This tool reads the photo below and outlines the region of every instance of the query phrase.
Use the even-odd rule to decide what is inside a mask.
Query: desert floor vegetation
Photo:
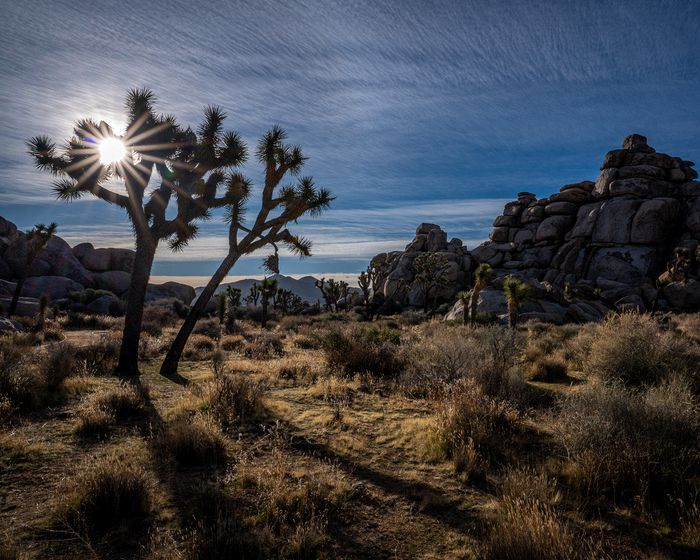
[[[493,325],[459,326],[408,314],[362,322],[351,312],[283,318],[266,329],[242,316],[230,334],[216,320],[203,320],[190,339],[179,373],[189,382],[184,386],[158,375],[159,364],[182,319],[168,307],[152,308],[140,364],[143,375],[131,384],[112,375],[118,355],[119,333],[106,319],[73,316],[60,322],[61,341],[12,336],[0,337],[0,558],[125,558],[160,559],[259,558],[338,558],[555,559],[697,558],[700,550],[700,416],[698,315],[667,317],[619,315],[599,324],[553,326],[529,321],[510,329]]]

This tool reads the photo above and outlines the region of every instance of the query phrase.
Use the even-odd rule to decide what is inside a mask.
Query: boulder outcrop
[[[558,193],[538,200],[533,193],[519,192],[515,200],[506,204],[501,216],[495,218],[489,240],[469,252],[458,239],[450,241],[458,248],[455,273],[441,295],[445,300],[470,285],[472,268],[483,262],[493,267],[492,288],[497,290],[506,275],[517,276],[529,284],[531,296],[522,311],[522,315],[556,322],[598,320],[610,310],[649,309],[653,308],[687,311],[700,310],[700,252],[700,183],[693,162],[654,151],[644,136],[633,134],[624,139],[622,148],[605,154],[598,179],[561,186]],[[430,248],[427,242],[430,231],[441,231],[438,226],[423,223],[405,251],[378,255],[371,261],[380,271],[384,297],[389,297],[400,283],[412,282],[411,261],[422,251],[444,251],[444,247]],[[499,313],[503,305],[493,305],[496,297],[483,290],[479,311]],[[670,276],[659,284],[656,279],[668,268]],[[456,305],[451,313],[457,318],[462,311]],[[404,299],[403,303],[418,304]]]
[[[127,298],[135,254],[133,250],[120,248],[96,248],[90,243],[81,243],[72,248],[60,236],[53,236],[32,264],[25,282],[17,311],[19,315],[34,315],[38,308],[38,298],[46,293],[54,303],[96,313],[113,313],[124,308],[122,299]],[[27,243],[25,238],[13,223],[0,216],[0,304],[8,308],[16,285],[14,281],[23,273],[26,261]],[[148,286],[147,301],[176,297],[189,305],[196,293],[192,287],[174,282]],[[98,290],[101,295],[86,305],[76,303],[86,299],[78,296],[86,290]]]

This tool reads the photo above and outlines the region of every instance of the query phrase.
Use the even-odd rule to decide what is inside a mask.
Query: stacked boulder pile
[[[634,134],[625,139],[621,148],[606,153],[598,179],[563,186],[558,193],[539,200],[530,192],[519,192],[516,200],[506,204],[502,215],[496,218],[489,240],[469,253],[461,246],[461,262],[469,262],[465,272],[482,262],[493,267],[493,282],[480,293],[479,312],[501,314],[506,313],[506,303],[501,290],[503,278],[510,275],[519,277],[530,285],[530,296],[522,311],[523,317],[555,322],[599,320],[611,310],[648,310],[655,306],[660,310],[693,311],[700,309],[700,188],[693,162],[658,152],[648,145],[645,136]],[[677,254],[684,254],[682,279],[675,273],[659,284],[658,277],[677,263]],[[469,287],[469,276],[464,285],[451,285],[450,293]],[[400,262],[406,253],[391,254],[391,262]],[[458,317],[462,310],[458,303],[449,316]],[[396,282],[396,266],[392,278]]]
[[[66,309],[77,309],[100,314],[119,314],[123,308],[123,301],[127,297],[131,278],[131,272],[135,254],[133,250],[118,248],[95,248],[91,243],[81,243],[72,248],[60,236],[53,236],[43,250],[33,262],[23,288],[18,310],[19,315],[34,315],[38,307],[38,299],[43,294],[48,295],[52,303]],[[15,282],[22,273],[26,262],[27,240],[13,223],[0,216],[0,304],[8,309],[15,287]],[[147,300],[175,298],[189,304],[196,295],[192,287],[173,282],[149,285]]]
[[[467,250],[460,239],[454,238],[448,241],[447,234],[437,224],[423,223],[418,226],[414,239],[406,246],[405,250],[379,254],[372,259],[372,265],[378,272],[378,284],[381,288],[381,298],[387,300],[398,299],[399,303],[419,307],[424,303],[422,290],[415,280],[413,262],[422,253],[437,253],[445,257],[448,263],[448,268],[445,278],[445,282],[439,289],[437,295],[439,301],[453,301],[458,291],[470,280],[472,260]]]

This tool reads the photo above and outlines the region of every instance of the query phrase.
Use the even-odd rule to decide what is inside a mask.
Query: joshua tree
[[[506,297],[508,307],[509,323],[509,328],[515,328],[518,316],[518,310],[520,306],[526,299],[529,291],[529,286],[517,277],[509,276],[503,281],[503,290]]]
[[[466,325],[468,324],[469,310],[469,304],[472,293],[471,291],[460,291],[457,295],[457,300],[462,303],[463,307],[463,324]]]
[[[268,302],[275,294],[277,290],[277,281],[271,278],[265,277],[260,285],[260,294],[262,307],[261,318],[261,324],[262,328],[266,327],[267,320]]]
[[[340,296],[343,301],[343,305],[345,312],[349,311],[348,299],[350,294],[349,285],[346,281],[339,281],[338,284]]]
[[[25,259],[17,281],[11,302],[8,315],[11,317],[15,314],[19,299],[25,282],[29,274],[31,266],[38,256],[47,245],[57,228],[56,223],[52,223],[48,226],[42,224],[38,224],[33,228],[25,233],[26,248]]]
[[[295,295],[293,291],[288,289],[278,288],[276,296],[280,307],[283,314],[287,314],[292,307],[293,301]]]
[[[226,320],[226,330],[231,333],[234,329],[236,321],[236,312],[241,303],[241,290],[232,286],[228,286],[225,293],[227,301]]]
[[[476,269],[474,275],[474,286],[471,292],[471,296],[469,304],[470,312],[469,310],[470,323],[472,326],[476,324],[477,309],[479,297],[481,290],[487,286],[492,274],[492,269],[490,265],[486,263],[481,263]]]
[[[127,125],[125,136],[117,136],[107,124],[86,119],[78,121],[63,153],[59,153],[55,143],[45,136],[33,137],[28,143],[30,153],[38,167],[63,177],[53,186],[58,199],[69,201],[89,194],[124,209],[133,227],[136,252],[132,271],[117,373],[127,376],[138,375],[138,351],[145,295],[156,250],[161,240],[166,240],[173,251],[181,250],[197,233],[196,220],[209,218],[210,209],[232,205],[240,198],[239,175],[225,175],[229,170],[242,164],[246,158],[245,146],[236,133],[223,131],[224,112],[219,107],[206,107],[202,124],[195,130],[180,127],[173,117],[155,114],[153,93],[148,90],[130,90],[126,96]],[[108,179],[122,179],[127,194],[121,194],[108,188]],[[173,198],[177,209],[172,218],[167,218],[166,209]],[[146,192],[152,180],[159,182],[147,197]],[[227,190],[223,196],[217,196],[218,189],[225,185]]]
[[[226,295],[224,292],[220,292],[216,297],[216,311],[220,326],[222,326],[224,322],[226,315]]]
[[[270,245],[274,246],[274,254],[266,259],[265,264],[273,272],[278,272],[277,244],[281,242],[299,256],[311,256],[311,242],[290,232],[286,227],[291,222],[295,222],[304,215],[316,216],[329,206],[333,198],[327,189],[315,187],[312,177],[303,177],[295,184],[279,188],[280,183],[287,173],[297,175],[306,159],[300,148],[284,144],[287,135],[280,127],[273,127],[258,143],[257,158],[265,166],[265,176],[261,196],[261,207],[253,224],[249,228],[244,223],[245,206],[251,191],[250,182],[241,177],[231,183],[232,196],[227,204],[226,217],[229,223],[229,252],[196,301],[171,346],[161,368],[161,374],[170,377],[175,376],[182,352],[195,324],[215,290],[240,257]],[[239,232],[245,232],[243,238],[239,239]]]
[[[413,266],[415,274],[415,280],[418,284],[423,295],[424,303],[424,312],[427,313],[430,305],[431,295],[433,310],[436,306],[437,300],[437,292],[439,288],[445,285],[449,268],[449,262],[446,257],[437,253],[431,252],[419,255],[413,262]]]
[[[342,290],[341,282],[339,282],[333,279],[326,280],[324,277],[315,281],[315,285],[321,292],[324,299],[325,305],[327,311],[337,311],[337,301],[341,298]]]
[[[246,299],[248,303],[252,303],[256,307],[260,297],[260,289],[259,284],[255,283],[249,288],[249,294]]]
[[[42,331],[44,330],[46,314],[50,301],[48,294],[42,293],[39,299],[39,308],[37,324],[37,330]]]
[[[370,264],[365,271],[360,274],[358,278],[358,284],[363,295],[363,301],[367,317],[371,320],[373,319],[372,307],[373,299],[376,294],[378,278],[379,276],[378,269]]]

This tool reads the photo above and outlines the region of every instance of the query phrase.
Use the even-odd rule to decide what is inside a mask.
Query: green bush
[[[327,365],[331,371],[347,377],[351,377],[357,374],[366,374],[385,379],[392,379],[397,377],[404,367],[399,355],[398,348],[395,342],[399,340],[398,333],[391,329],[384,329],[374,326],[368,328],[356,325],[345,329],[337,329],[329,331],[322,340],[322,347]]]

